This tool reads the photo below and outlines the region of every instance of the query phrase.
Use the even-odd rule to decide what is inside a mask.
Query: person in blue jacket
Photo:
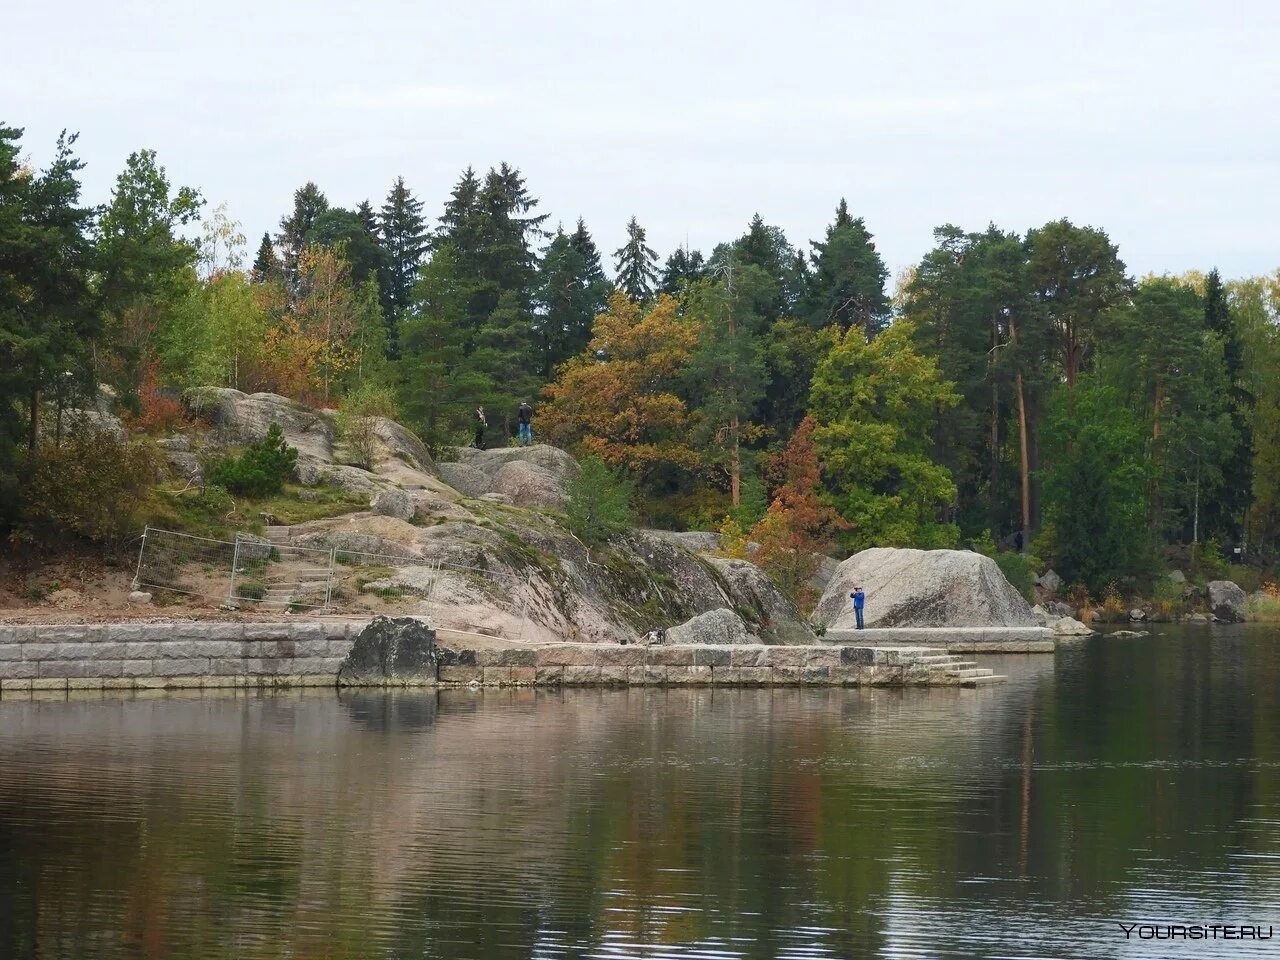
[[[865,595],[861,586],[855,586],[854,591],[849,595],[853,602],[856,619],[856,630],[864,630],[864,613]]]

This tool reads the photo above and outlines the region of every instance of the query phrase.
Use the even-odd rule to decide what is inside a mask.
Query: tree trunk
[[[731,420],[731,440],[732,444],[731,461],[731,485],[732,503],[734,507],[740,506],[740,470],[739,419],[736,413]]]
[[[992,337],[991,362],[989,366],[989,375],[991,379],[991,417],[989,497],[989,512],[993,530],[997,524],[1000,450],[999,443],[999,385],[995,370],[996,352],[999,348],[999,313],[992,314]]]
[[[40,391],[38,386],[33,386],[31,394],[30,405],[30,413],[28,447],[29,451],[34,451],[37,445],[38,440]]]
[[[1029,547],[1031,532],[1031,497],[1029,439],[1028,422],[1024,386],[1021,371],[1015,373],[1015,382],[1018,410],[1020,448],[1021,518],[1024,549]]]

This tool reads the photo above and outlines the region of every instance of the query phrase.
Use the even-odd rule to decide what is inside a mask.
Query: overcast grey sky
[[[1232,277],[1280,267],[1280,2],[1239,2],[749,2],[311,2],[307,3],[57,0],[6,9],[5,67],[0,74],[0,121],[26,128],[25,149],[42,164],[59,129],[79,130],[88,199],[101,202],[131,149],[154,147],[174,182],[199,187],[212,206],[225,200],[254,245],[264,229],[274,230],[296,187],[311,178],[340,206],[381,199],[400,173],[435,218],[461,168],[508,161],[522,168],[543,211],[569,225],[581,214],[606,252],[619,246],[627,217],[635,213],[662,256],[685,240],[702,249],[739,234],[755,211],[800,243],[820,235],[841,195],[867,221],[893,273],[921,258],[938,223],[981,229],[989,220],[1018,231],[1061,216],[1107,229],[1135,273],[1218,267]]]

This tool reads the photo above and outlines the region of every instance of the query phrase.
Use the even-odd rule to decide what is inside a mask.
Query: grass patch
[[[145,522],[153,526],[216,539],[231,540],[238,531],[261,533],[264,528],[263,514],[269,514],[286,526],[347,514],[367,508],[367,497],[337,488],[306,488],[288,483],[281,492],[262,498],[232,498],[229,510],[224,503],[212,503],[197,490],[156,489],[148,501]]]

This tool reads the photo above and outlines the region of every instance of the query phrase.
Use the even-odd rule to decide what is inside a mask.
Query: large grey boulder
[[[414,434],[399,423],[384,417],[374,417],[373,422],[373,432],[386,454],[391,457],[402,461],[417,470],[433,475],[437,473],[436,465],[422,441]]]
[[[528,446],[478,450],[471,448],[455,448],[455,462],[437,464],[439,475],[453,487],[468,497],[481,498],[496,494],[516,505],[562,510],[567,502],[566,488],[569,482],[580,471],[576,462],[566,451],[544,444]]]
[[[816,634],[796,608],[760,568],[745,560],[718,558],[710,558],[709,562],[723,575],[729,586],[730,593],[739,604],[748,605],[757,622],[755,629],[763,641],[770,644],[811,645],[817,642]]]
[[[304,455],[299,457],[295,467],[295,475],[300,483],[305,486],[331,486],[352,493],[371,496],[387,488],[388,482],[368,471],[352,466],[332,463],[309,455]]]
[[[1033,627],[1040,625],[1027,602],[1004,576],[992,558],[966,551],[870,548],[842,561],[812,616],[816,624],[835,629],[851,629],[857,624],[849,595],[860,584],[866,593],[865,620],[867,626],[890,627]]]
[[[339,685],[407,685],[434,684],[437,680],[440,657],[435,642],[435,632],[423,621],[412,618],[377,617],[360,632],[339,668],[337,679]]]
[[[493,483],[490,477],[480,469],[463,463],[453,462],[441,462],[438,466],[440,477],[456,490],[468,497],[479,498],[493,491]]]
[[[264,438],[272,423],[279,424],[287,443],[299,451],[300,457],[312,457],[326,462],[332,460],[334,431],[329,415],[288,398],[270,393],[247,394],[231,388],[204,387],[190,392],[186,397],[189,407],[210,419],[225,443],[246,444]]]
[[[391,517],[407,521],[412,520],[415,515],[415,504],[408,492],[397,488],[391,488],[378,492],[372,499],[370,505],[372,512],[378,515]]]
[[[1061,577],[1052,570],[1049,570],[1035,579],[1039,586],[1052,594],[1056,594],[1061,590],[1063,583]]]
[[[471,448],[455,448],[456,461],[478,469],[491,476],[504,465],[514,462],[521,462],[535,465],[551,473],[563,484],[577,475],[579,468],[572,456],[560,448],[544,444],[536,444],[522,447],[507,447],[483,450]]]
[[[1233,623],[1243,622],[1246,618],[1246,594],[1240,586],[1231,581],[1211,581],[1208,585],[1209,604],[1215,618],[1222,622]]]
[[[716,645],[753,643],[753,639],[748,633],[744,621],[733,611],[721,608],[698,615],[683,623],[665,630],[665,639],[668,644],[709,644]]]
[[[563,509],[567,502],[564,484],[550,471],[534,463],[512,461],[501,466],[492,475],[492,492],[508,497],[514,505],[552,509]]]
[[[1080,621],[1072,617],[1067,616],[1051,620],[1047,625],[1057,636],[1082,636],[1094,634],[1094,630]]]

